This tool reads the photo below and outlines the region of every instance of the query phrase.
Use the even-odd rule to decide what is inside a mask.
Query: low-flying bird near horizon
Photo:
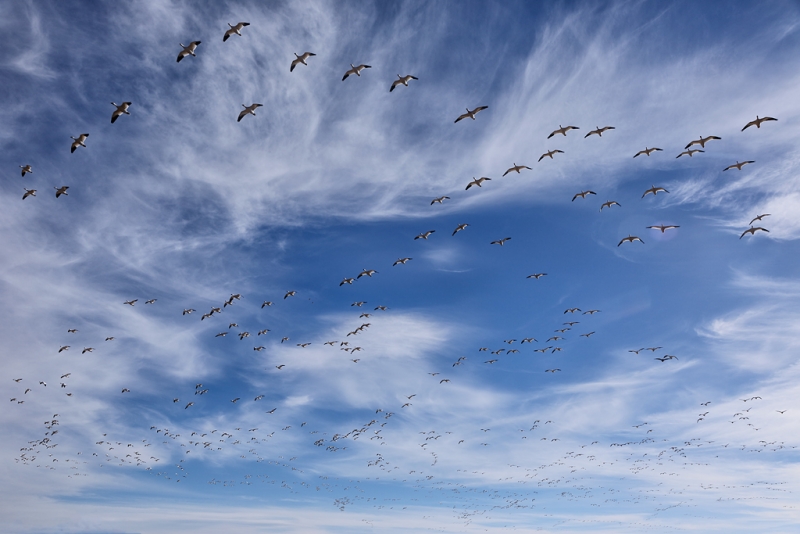
[[[290,71],[291,73],[298,64],[302,64],[307,66],[306,60],[310,57],[317,55],[310,52],[305,52],[301,55],[294,53],[296,59],[292,61]]]
[[[738,159],[737,162],[723,169],[723,172],[731,169],[734,168],[741,171],[743,166],[749,164],[755,163],[755,161],[754,160],[750,160],[742,162],[738,162]]]
[[[644,241],[640,238],[636,236],[629,235],[629,236],[624,238],[618,243],[618,247],[625,242],[629,242],[632,243],[635,241],[639,241],[644,244]]]
[[[562,127],[560,124],[558,129],[555,130],[547,136],[548,139],[552,138],[555,134],[560,134],[566,137],[566,133],[571,130],[576,130],[580,128],[573,126]]]
[[[721,140],[721,138],[717,136],[713,136],[704,137],[700,136],[699,139],[691,141],[690,143],[685,146],[685,149],[689,149],[692,145],[699,144],[704,149],[706,143],[711,140]]]
[[[201,44],[201,41],[193,41],[188,45],[184,46],[181,42],[180,45],[183,49],[177,56],[177,62],[179,62],[185,57],[189,55],[196,57],[195,51],[198,45]]]
[[[606,202],[602,204],[599,211],[601,211],[602,213],[603,208],[608,207],[610,208],[611,206],[616,205],[621,207],[621,205],[616,201],[606,201]]]
[[[698,149],[693,150],[689,149],[681,153],[677,156],[676,155],[676,159],[679,158],[684,155],[688,155],[689,157],[693,157],[693,154],[698,152],[703,153],[706,151]]]
[[[414,76],[410,75],[402,76],[398,74],[398,79],[393,82],[390,88],[390,93],[399,85],[403,85],[408,87],[408,82],[413,79],[414,80],[418,80],[418,78]]]
[[[86,148],[85,141],[89,135],[88,133],[81,133],[77,138],[72,136],[69,138],[73,139],[73,143],[71,145],[71,153],[74,153],[78,147],[82,147]]]
[[[346,79],[352,74],[354,74],[360,77],[361,76],[360,72],[367,68],[371,68],[371,66],[369,65],[362,64],[358,66],[354,66],[353,64],[350,64],[351,68],[350,70],[346,71],[342,79],[343,82]]]
[[[129,106],[132,105],[132,102],[123,102],[118,106],[114,101],[110,103],[115,106],[116,110],[112,114],[111,121],[112,125],[122,114],[129,115],[131,114],[128,110]]]
[[[589,190],[584,190],[579,193],[575,194],[572,199],[572,201],[573,201],[579,197],[583,199],[585,199],[587,195],[595,195],[597,194],[593,191]]]
[[[508,169],[504,172],[503,176],[505,176],[511,172],[514,171],[520,174],[522,169],[525,169],[532,170],[531,168],[524,165],[517,165],[515,162],[512,167]]]
[[[653,151],[662,151],[662,149],[657,147],[651,148],[646,147],[645,149],[640,151],[636,153],[633,157],[634,158],[638,157],[640,155],[644,154],[649,157]]]
[[[748,122],[742,129],[741,132],[752,126],[756,126],[759,130],[762,123],[768,121],[777,121],[778,119],[770,117],[765,117],[761,118],[760,119],[758,115],[757,118],[753,121]]]
[[[754,227],[752,226],[746,230],[741,234],[740,239],[742,239],[745,235],[749,233],[749,234],[754,235],[756,231],[762,231],[770,233],[768,232],[770,231],[765,228],[761,227]]]
[[[491,181],[491,178],[486,177],[474,178],[473,176],[473,180],[467,184],[465,190],[467,190],[473,186],[483,187],[481,186],[482,182],[487,181]]]
[[[606,126],[602,128],[596,126],[596,129],[591,131],[585,135],[585,139],[594,134],[598,135],[598,137],[602,137],[602,133],[606,131],[615,129],[615,127],[611,126]]]
[[[242,104],[244,109],[238,114],[237,122],[240,122],[245,116],[249,114],[255,116],[257,115],[255,111],[258,107],[262,107],[263,105],[258,103],[254,103],[249,106]]]
[[[251,24],[248,22],[240,22],[235,25],[228,23],[229,29],[224,34],[223,38],[223,42],[225,42],[234,34],[241,36],[240,31],[245,27]]]
[[[548,157],[551,159],[553,159],[554,154],[559,153],[564,153],[564,151],[556,149],[554,150],[550,150],[545,153],[541,155],[537,162],[539,162],[546,157]]]
[[[680,226],[678,225],[655,225],[646,227],[648,229],[655,229],[660,230],[662,234],[668,229],[673,229],[680,228]]]
[[[662,192],[669,193],[665,188],[661,187],[657,187],[653,185],[650,189],[648,189],[643,193],[642,198],[643,198],[649,194],[654,194],[652,195],[656,196],[658,192]]]
[[[488,109],[488,106],[479,106],[471,111],[466,107],[466,113],[459,116],[454,122],[455,124],[463,119],[469,118],[475,121],[475,115],[483,110]]]

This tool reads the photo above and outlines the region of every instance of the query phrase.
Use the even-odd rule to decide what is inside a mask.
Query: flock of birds
[[[344,451],[348,449],[344,442],[369,441],[385,446],[389,433],[397,440],[402,438],[401,429],[393,430],[389,420],[396,414],[387,407],[375,407],[375,416],[353,429],[345,429],[333,434],[319,430],[311,430],[304,421],[283,425],[281,430],[262,431],[257,428],[211,428],[211,423],[204,420],[195,420],[184,424],[196,424],[195,428],[183,434],[160,425],[151,425],[152,436],[138,441],[110,439],[105,432],[95,442],[91,456],[97,457],[100,467],[108,464],[137,466],[165,479],[179,482],[188,478],[186,459],[193,451],[222,454],[234,449],[240,457],[268,463],[280,468],[303,473],[294,463],[296,456],[287,461],[266,460],[268,445],[282,434],[302,429],[313,437],[313,444],[330,452]],[[491,357],[483,361],[484,365],[490,366],[509,356],[522,353],[523,345],[529,346],[532,352],[551,355],[563,352],[562,342],[585,320],[590,322],[600,309],[566,308],[551,335],[541,343],[532,335],[519,340],[512,338],[498,340],[499,348],[479,347],[477,353],[488,353]],[[519,474],[516,481],[526,483],[537,480],[538,487],[556,487],[576,479],[574,473],[600,463],[606,465],[599,450],[589,454],[570,451],[551,462],[534,469],[511,465]],[[87,462],[82,456],[90,450],[79,451],[76,458],[65,458],[56,454],[59,414],[55,413],[45,424],[44,435],[27,443],[16,460],[22,464],[55,469],[54,463],[60,460],[72,463],[69,476],[84,474]],[[375,306],[368,312],[361,312],[366,301],[354,301],[351,306],[357,309],[358,316],[351,330],[342,333],[339,339],[325,341],[323,345],[345,353],[348,360],[354,364],[368,361],[369,353],[367,348],[356,343],[355,336],[363,336],[374,323],[370,321],[380,322],[379,313],[387,312],[390,308],[384,305]],[[429,454],[434,467],[438,461],[438,453],[433,450],[436,444],[457,447],[463,445],[489,446],[492,441],[477,433],[487,434],[492,428],[480,428],[471,435],[435,430],[420,432],[420,448]],[[693,439],[681,445],[663,446],[656,457],[636,459],[631,469],[635,473],[645,469],[662,469],[663,462],[683,463],[684,468],[692,463],[685,461],[691,449],[714,443]],[[177,408],[187,410],[223,400],[211,388],[197,382],[193,391],[184,391],[192,400],[181,400],[181,392],[175,391],[168,399]],[[239,319],[233,318],[226,329],[215,334],[214,338],[226,338],[230,332],[241,341],[252,338],[251,332],[256,332],[255,337],[267,336],[272,331],[261,323],[240,328]],[[241,293],[232,293],[229,297],[200,315],[199,321],[214,320],[243,299]],[[717,136],[701,136],[686,145],[676,158],[704,153],[707,143],[722,139]],[[544,424],[536,418],[529,428],[519,429],[521,439],[532,437],[550,444],[561,439],[552,435],[540,436],[535,431],[554,422],[548,419]],[[337,284],[341,287],[353,286],[356,282],[386,275],[373,268],[365,268],[344,278]],[[385,472],[381,476],[398,478],[401,467],[391,464],[379,453],[367,465]],[[636,447],[655,443],[651,429],[627,442],[611,443],[608,447]],[[21,391],[9,401],[21,406],[37,386],[28,387],[23,378],[14,378]],[[114,109],[110,120],[113,125],[120,117],[131,115],[132,102],[126,101],[119,104],[112,102]],[[188,57],[196,57],[202,41],[197,40],[183,46],[177,57],[178,64]],[[409,392],[393,408],[405,413],[413,409],[416,392]],[[159,463],[175,456],[172,447],[182,452],[184,456],[175,466],[178,472],[158,467]],[[372,66],[365,64],[352,65],[343,73],[342,82],[353,76],[359,77]],[[479,113],[489,108],[485,104],[465,111],[454,120],[455,124],[468,118],[475,122]],[[765,213],[754,217],[739,238],[769,229],[753,225],[771,214]],[[308,60],[317,55],[307,51],[296,55],[289,67],[291,73],[300,65],[309,66]],[[398,75],[388,88],[391,93],[400,86],[409,87],[409,82],[419,80],[414,75]],[[76,394],[68,384],[73,372],[59,374],[59,388],[69,398]],[[249,23],[240,22],[234,25],[230,24],[223,36],[223,43],[234,35],[240,36]],[[403,482],[411,479],[420,484],[433,479],[435,475],[412,469],[409,474],[415,477],[401,477]],[[520,508],[529,495],[521,499],[519,492],[509,492],[503,496],[510,507]],[[580,130],[579,126],[558,126],[546,138],[566,137],[570,132]],[[72,138],[71,153],[85,147],[90,133],[84,133]],[[241,121],[249,115],[256,116],[256,111],[262,104],[243,105],[236,121]],[[442,372],[430,372],[432,381],[444,386],[456,379],[456,375],[442,376]],[[465,189],[482,188],[493,178],[482,176],[467,182]],[[557,470],[570,462],[571,473],[552,478],[540,476],[550,470]],[[604,134],[615,130],[614,126],[597,127],[585,134],[584,138],[595,136],[602,138]],[[653,185],[642,193],[641,199],[669,192],[665,187]],[[645,228],[663,233],[680,228],[680,225],[658,223]],[[778,119],[758,116],[743,127],[742,132],[753,126],[760,130],[763,123]],[[782,443],[764,441],[756,450],[780,450],[791,446]],[[86,341],[81,350],[80,355],[102,353],[93,341]],[[276,372],[289,372],[292,368],[292,361],[279,361],[271,367]],[[514,163],[501,176],[529,171],[531,167]],[[752,407],[734,414],[731,423],[749,420]],[[652,155],[663,150],[657,147],[646,147],[633,155],[633,158]],[[469,357],[461,355],[449,368],[449,373],[455,373],[457,368],[467,364]],[[742,170],[744,166],[756,163],[751,160],[737,161],[722,170]],[[552,160],[564,150],[550,149],[539,157],[538,162],[548,159]],[[598,194],[588,188],[573,195],[572,202]],[[630,234],[619,241],[618,247],[626,243],[644,242],[641,236]],[[281,332],[274,340],[276,347],[291,341],[289,332]],[[414,236],[412,240],[426,242],[437,230],[431,229]],[[588,340],[597,332],[591,328],[583,328],[576,338]],[[54,186],[56,199],[68,195],[69,185]],[[653,359],[662,363],[679,360],[677,356],[665,353]],[[599,206],[599,212],[622,204],[609,198]],[[288,290],[281,298],[275,297],[277,303],[298,296],[297,290]],[[663,347],[646,347],[628,351],[637,355],[642,351],[650,351],[653,355]],[[469,223],[460,223],[451,231],[451,238],[468,228]],[[394,261],[392,267],[405,265],[414,258],[403,256]],[[20,165],[22,178],[34,172],[31,164]],[[504,247],[513,238],[503,237],[488,243]],[[451,196],[443,195],[430,201],[431,206],[451,200]],[[352,496],[335,502],[342,509],[358,497]],[[243,404],[243,395],[224,400],[232,405]],[[323,489],[333,491],[331,483],[321,482],[316,485],[316,491]],[[561,367],[549,366],[543,372],[554,375],[562,371]],[[37,190],[25,188],[23,200],[36,196]],[[181,311],[181,316],[190,316],[198,310],[187,306]],[[309,340],[293,343],[299,349],[304,349],[313,344]],[[538,280],[548,275],[544,272],[535,272],[526,278]],[[279,405],[263,411],[266,417],[278,413]],[[264,300],[260,309],[271,309],[276,303],[270,300]],[[563,315],[581,315],[582,320],[563,321]],[[122,387],[120,395],[136,395],[135,391],[128,387]],[[132,308],[140,301],[137,297],[121,303]],[[252,351],[261,352],[269,347],[258,341]],[[63,344],[56,350],[59,354],[69,351],[73,345]],[[68,335],[79,339],[78,328],[71,327],[67,331]],[[710,415],[710,410],[700,413],[697,423],[704,421]],[[266,393],[258,393],[251,402],[264,401]],[[155,306],[158,299],[152,298],[144,301],[144,305]],[[115,341],[115,336],[109,334],[102,343],[109,343]],[[600,443],[595,441],[579,446],[593,448]],[[309,491],[314,488],[303,481],[300,486]],[[743,402],[761,400],[761,396],[752,396]],[[39,380],[38,387],[47,388],[46,380]],[[157,454],[146,448],[154,445],[160,450]],[[248,484],[252,475],[247,474],[243,483]],[[607,457],[609,467],[617,460]],[[267,476],[262,482],[276,483]],[[745,423],[757,431],[756,423]],[[461,491],[471,491],[467,486],[461,485]],[[211,484],[218,485],[220,481],[212,480]],[[782,416],[787,410],[778,410]],[[161,443],[153,441],[155,435]],[[282,487],[288,487],[284,479]],[[223,486],[231,485],[228,480]]]

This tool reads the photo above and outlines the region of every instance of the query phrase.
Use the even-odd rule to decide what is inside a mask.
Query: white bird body
[[[230,36],[234,34],[241,36],[240,32],[245,26],[249,26],[251,24],[247,22],[240,22],[235,25],[228,24],[230,29],[226,31],[223,38],[223,42],[227,41]]]
[[[396,86],[401,85],[408,87],[408,82],[413,79],[414,80],[418,80],[418,78],[411,75],[402,76],[398,74],[398,80],[394,81],[390,88],[390,92],[392,92]]]
[[[311,52],[305,52],[301,55],[297,55],[295,52],[296,59],[292,61],[290,71],[291,73],[298,64],[302,64],[307,66],[306,60],[310,57],[317,55]]]
[[[86,146],[84,143],[87,138],[88,138],[89,134],[84,132],[77,137],[70,137],[74,140],[71,146],[71,154],[80,146],[85,148]]]
[[[466,112],[458,117],[454,122],[455,124],[463,119],[468,118],[475,120],[475,115],[481,111],[488,108],[488,106],[480,106],[470,111],[469,108],[466,108]]]
[[[130,115],[128,109],[132,102],[124,102],[119,105],[113,102],[110,103],[118,108],[113,112],[111,119],[112,125],[117,119],[121,114]]]
[[[255,116],[257,115],[255,111],[258,107],[262,107],[264,105],[256,103],[254,103],[249,106],[242,104],[244,109],[240,112],[238,117],[237,122],[240,122],[245,116],[249,114]]]
[[[181,42],[180,45],[183,49],[179,54],[177,58],[177,62],[179,62],[185,57],[189,55],[196,57],[195,51],[198,45],[201,44],[201,41],[193,41],[188,45],[184,46]]]
[[[350,64],[351,68],[350,70],[346,71],[342,79],[343,82],[347,78],[352,74],[354,74],[360,77],[360,72],[367,68],[371,68],[371,66],[369,65],[362,64],[358,66],[354,66],[353,64]]]

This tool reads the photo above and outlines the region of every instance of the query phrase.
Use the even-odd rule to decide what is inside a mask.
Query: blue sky
[[[800,195],[795,57],[799,48],[800,10],[792,2],[703,4],[686,2],[536,3],[196,3],[144,1],[123,4],[0,3],[0,161],[6,177],[0,189],[2,392],[9,401],[0,415],[2,522],[13,532],[338,532],[661,531],[792,532],[798,528],[800,276]],[[711,135],[702,153],[676,158],[692,140]],[[132,101],[128,114],[111,124],[112,102]],[[760,232],[739,238],[754,216],[767,213]],[[196,55],[175,63],[181,45],[197,40]],[[201,316],[234,294],[242,297],[204,321]],[[224,31],[241,20],[251,24],[223,43]],[[90,133],[85,146],[70,154],[71,136]],[[392,81],[407,73],[420,78],[389,92]],[[289,73],[295,52],[317,54]],[[489,108],[454,125],[457,116],[482,104]],[[350,64],[372,66],[342,82]],[[242,105],[264,104],[237,123]],[[756,116],[779,119],[741,131]],[[663,148],[651,156],[631,157],[646,146]],[[340,286],[367,268],[378,273]],[[561,125],[580,129],[547,139]],[[55,199],[54,188],[67,185],[69,194]],[[516,163],[532,169],[502,175]],[[669,192],[641,197],[653,185]],[[474,177],[492,178],[465,191]],[[617,244],[629,234],[645,241]],[[679,225],[662,234],[652,225]],[[585,134],[612,125],[601,137]],[[750,159],[741,170],[723,168]]]

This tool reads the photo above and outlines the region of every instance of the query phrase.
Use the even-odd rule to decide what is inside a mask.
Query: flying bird
[[[489,244],[497,244],[501,246],[503,246],[505,242],[511,239],[511,237],[507,237],[499,240],[493,241]]]
[[[296,295],[296,291],[292,290],[286,293],[283,298],[285,299],[291,296],[295,296]],[[263,305],[262,306],[263,308]]]
[[[132,299],[134,300],[129,300],[124,302],[123,304],[128,304],[126,305],[134,306],[138,299]]]
[[[639,238],[640,237],[630,235],[629,236],[624,238],[618,243],[618,247],[625,242],[629,242],[633,243],[635,241],[639,241],[643,243],[644,245],[644,241]]]
[[[36,195],[37,190],[35,189],[30,189],[24,188],[25,192],[22,198],[23,200],[30,196],[31,196],[35,197]]]
[[[249,106],[242,104],[244,108],[238,115],[237,122],[240,122],[245,116],[249,114],[255,116],[257,115],[255,111],[258,107],[262,107],[262,104],[254,103]]]
[[[115,106],[116,110],[112,114],[111,121],[112,125],[122,114],[129,115],[131,114],[128,110],[129,106],[132,105],[132,102],[122,102],[119,106],[114,102],[110,103]]]
[[[427,240],[427,239],[431,234],[435,232],[435,230],[432,230],[425,232],[418,235],[413,239],[415,240],[419,239],[423,239]]]
[[[292,61],[290,71],[291,73],[298,64],[302,64],[307,66],[306,60],[310,57],[317,55],[310,52],[305,52],[301,55],[297,55],[295,52],[296,59]]]
[[[77,137],[69,137],[74,140],[71,146],[71,153],[74,153],[78,147],[86,147],[85,142],[86,138],[90,135],[87,133],[83,133]]]
[[[663,151],[661,150],[663,149],[654,147],[655,148],[648,148],[646,147],[645,149],[640,151],[636,153],[633,157],[634,158],[638,157],[640,155],[644,154],[649,157],[653,151]]]
[[[341,80],[343,81],[346,79],[352,74],[354,74],[360,77],[360,72],[364,69],[372,67],[369,65],[362,64],[357,67],[350,63],[351,69],[346,72]]]
[[[567,309],[563,312],[564,314],[569,313],[573,313],[577,312],[582,311],[580,308],[574,307],[573,308],[569,308]]]
[[[197,310],[193,309],[189,308],[191,309],[184,309],[182,313],[182,315],[185,315],[190,314],[195,311]]]
[[[767,117],[760,118],[757,116],[756,120],[749,122],[743,127],[741,131],[743,131],[752,126],[756,126],[759,130],[762,123],[768,121],[777,121],[777,118]]]
[[[461,225],[460,223],[452,233],[452,235],[453,237],[456,233],[465,229],[470,225],[466,223],[462,223]]]
[[[753,222],[757,221],[761,221],[763,218],[764,217],[772,215],[767,213],[766,214],[762,214],[758,215],[751,220],[749,224],[752,225]]]
[[[737,160],[736,164],[729,165],[729,166],[724,169],[723,168],[723,172],[729,170],[733,168],[738,168],[736,169],[741,170],[744,165],[755,163],[755,161],[751,160],[746,161],[742,162],[741,163]]]
[[[525,277],[528,278],[533,278],[538,280],[540,278],[547,275],[547,273],[535,273]]]
[[[251,24],[247,22],[240,22],[235,25],[228,24],[230,29],[226,31],[223,37],[223,42],[227,41],[231,35],[235,34],[241,36],[240,31],[245,27]]]
[[[519,174],[522,169],[526,169],[531,170],[531,168],[524,165],[517,165],[515,162],[512,167],[505,171],[506,172],[502,175],[505,176],[508,174],[513,171],[517,172]]]
[[[414,258],[404,257],[406,258],[401,258],[397,260],[393,263],[393,267],[394,266],[398,264],[406,264],[408,260],[409,261],[413,259]]]
[[[60,353],[64,351],[69,349],[71,347],[68,345],[66,346],[61,346],[58,351],[58,353]]]
[[[587,195],[596,195],[596,193],[590,190],[586,190],[579,193],[578,193],[573,196],[572,201],[573,201],[579,197],[583,199],[585,199]]]
[[[352,283],[356,280],[353,278],[349,278],[345,277],[340,283],[339,286],[341,286],[345,284],[349,284],[352,285]]]
[[[554,154],[559,153],[565,153],[561,150],[555,149],[557,150],[550,150],[547,152],[541,155],[537,162],[540,162],[543,158],[547,157],[550,157],[550,159],[553,159]]]
[[[467,190],[473,186],[483,187],[481,186],[482,182],[487,181],[491,181],[491,178],[486,177],[474,178],[473,176],[473,180],[467,184],[465,190]]]
[[[676,155],[676,159],[679,158],[684,155],[689,155],[687,156],[692,157],[694,153],[698,153],[699,152],[703,154],[704,150],[697,149],[693,150],[689,149],[681,153],[677,156]]]
[[[642,198],[643,198],[649,194],[654,194],[652,195],[656,196],[658,192],[662,192],[669,193],[665,188],[661,187],[652,186],[651,188],[647,190],[643,193]]]
[[[615,127],[611,126],[606,126],[602,128],[596,126],[596,129],[591,131],[585,135],[585,139],[592,135],[596,134],[598,137],[602,137],[602,133],[606,131],[615,129]]]
[[[558,129],[553,131],[547,138],[549,139],[553,137],[554,135],[559,134],[566,136],[566,133],[571,130],[575,129],[576,130],[580,128],[573,126],[562,127],[560,124]]]
[[[180,45],[183,49],[178,55],[177,62],[179,62],[185,57],[189,55],[196,57],[195,51],[198,45],[201,44],[201,41],[194,41],[189,44],[190,45],[184,46],[181,42]]]
[[[654,226],[649,226],[645,228],[651,229],[655,229],[660,230],[662,234],[668,229],[673,229],[680,228],[680,226],[676,225],[652,225]]]
[[[398,74],[398,80],[394,81],[390,88],[390,92],[392,92],[396,86],[401,85],[401,84],[407,87],[410,80],[418,80],[418,78],[411,75],[402,76]]]
[[[545,372],[549,372],[553,373],[561,371],[561,369],[557,368],[553,369],[549,369],[545,370]]]
[[[271,306],[274,304],[270,301],[264,301],[261,306],[262,309],[267,306]]]
[[[451,198],[447,196],[440,196],[442,197],[435,198],[432,200],[430,204],[433,205],[434,203],[438,203],[442,204],[444,200],[449,199]]]
[[[616,201],[606,201],[606,202],[602,204],[600,210],[598,211],[602,211],[603,208],[608,207],[610,208],[611,206],[616,205],[621,207],[621,205]]]
[[[717,136],[710,136],[704,137],[700,136],[699,139],[691,141],[690,143],[685,146],[685,149],[689,149],[692,145],[699,144],[704,149],[706,143],[711,140],[721,140],[721,138]]]
[[[23,178],[26,174],[27,173],[33,173],[31,165],[26,165],[24,166],[19,166],[21,169],[21,175]]]
[[[761,231],[768,232],[770,231],[762,227],[754,227],[752,226],[746,230],[741,234],[740,239],[744,237],[745,235],[749,233],[749,234],[754,235],[756,231]]]
[[[454,122],[455,124],[463,119],[469,118],[475,121],[475,115],[481,111],[487,109],[489,106],[479,106],[471,111],[466,107],[466,113],[459,116]]]

